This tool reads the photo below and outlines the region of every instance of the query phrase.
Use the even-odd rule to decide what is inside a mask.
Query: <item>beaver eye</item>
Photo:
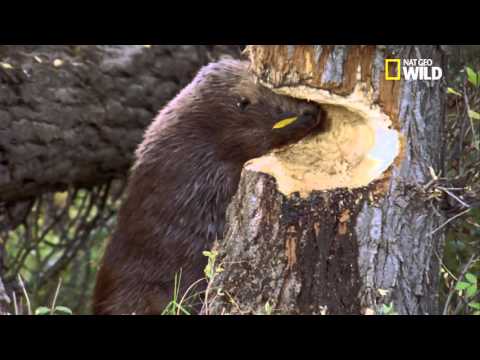
[[[237,107],[242,111],[244,111],[250,104],[250,103],[249,99],[242,97],[237,104]]]

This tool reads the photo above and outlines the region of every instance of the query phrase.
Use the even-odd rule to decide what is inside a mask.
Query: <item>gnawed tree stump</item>
[[[279,93],[318,102],[324,105],[329,117],[327,129],[321,134],[246,164],[238,191],[227,212],[228,224],[225,237],[215,246],[219,252],[217,261],[224,269],[214,279],[208,305],[209,313],[263,313],[267,302],[273,313],[302,314],[360,314],[379,313],[383,305],[393,302],[395,311],[401,314],[430,314],[438,312],[437,296],[439,265],[444,237],[441,226],[444,220],[424,191],[434,172],[438,175],[442,169],[442,129],[444,118],[444,87],[441,81],[390,81],[385,79],[384,58],[431,58],[435,66],[445,66],[445,55],[438,46],[249,46],[246,50],[252,62],[251,69],[261,83]]]

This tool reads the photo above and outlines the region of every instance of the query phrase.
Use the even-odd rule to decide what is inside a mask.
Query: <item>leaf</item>
[[[13,69],[12,65],[8,64],[10,63],[5,63],[4,62],[0,63],[0,65],[5,69]]]
[[[72,310],[66,307],[62,306],[58,306],[56,307],[55,308],[55,312],[59,312],[64,313],[70,315],[74,314],[73,313]]]
[[[64,61],[60,59],[55,59],[53,63],[54,67],[61,67],[64,63]]]
[[[478,302],[472,302],[468,304],[468,306],[476,310],[480,310],[480,303]]]
[[[211,259],[215,259],[217,257],[218,253],[219,252],[214,250],[212,251],[203,251],[202,254],[207,257]]]
[[[478,75],[474,70],[467,66],[466,68],[467,76],[468,81],[474,85],[474,86],[478,87],[480,82],[479,79]]]
[[[265,304],[264,308],[265,314],[270,315],[272,311],[272,307],[268,301]]]
[[[396,315],[396,313],[394,311],[394,305],[392,301],[389,305],[383,304],[382,311],[383,315]]]
[[[476,284],[477,282],[477,278],[474,274],[470,273],[467,273],[465,276],[466,280],[472,284]]]
[[[40,307],[35,310],[35,315],[46,315],[50,313],[50,309],[46,307]]]
[[[470,110],[468,112],[469,117],[476,120],[480,120],[480,113]]]
[[[297,117],[291,117],[282,120],[276,123],[273,127],[273,129],[276,129],[283,128],[291,124],[297,120]]]
[[[466,295],[467,297],[471,297],[475,296],[475,295],[477,292],[477,287],[476,285],[473,285],[469,286],[466,290]]]
[[[458,96],[462,96],[461,94],[452,88],[450,87],[448,87],[447,90],[447,94],[453,94]]]
[[[208,263],[204,269],[204,273],[206,277],[210,279],[212,276],[212,267],[210,263],[209,264]]]
[[[471,286],[472,285],[466,282],[458,282],[455,287],[458,290],[464,290]]]

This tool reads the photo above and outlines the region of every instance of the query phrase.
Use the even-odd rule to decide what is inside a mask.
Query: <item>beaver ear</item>
[[[245,97],[242,97],[237,103],[237,107],[242,111],[246,110],[246,109],[250,104],[251,103],[249,99]]]

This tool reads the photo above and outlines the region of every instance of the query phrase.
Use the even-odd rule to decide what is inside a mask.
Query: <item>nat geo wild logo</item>
[[[440,80],[443,76],[442,68],[438,66],[434,66],[432,59],[385,59],[385,79],[388,80],[402,80],[401,79],[409,81],[414,80]]]

